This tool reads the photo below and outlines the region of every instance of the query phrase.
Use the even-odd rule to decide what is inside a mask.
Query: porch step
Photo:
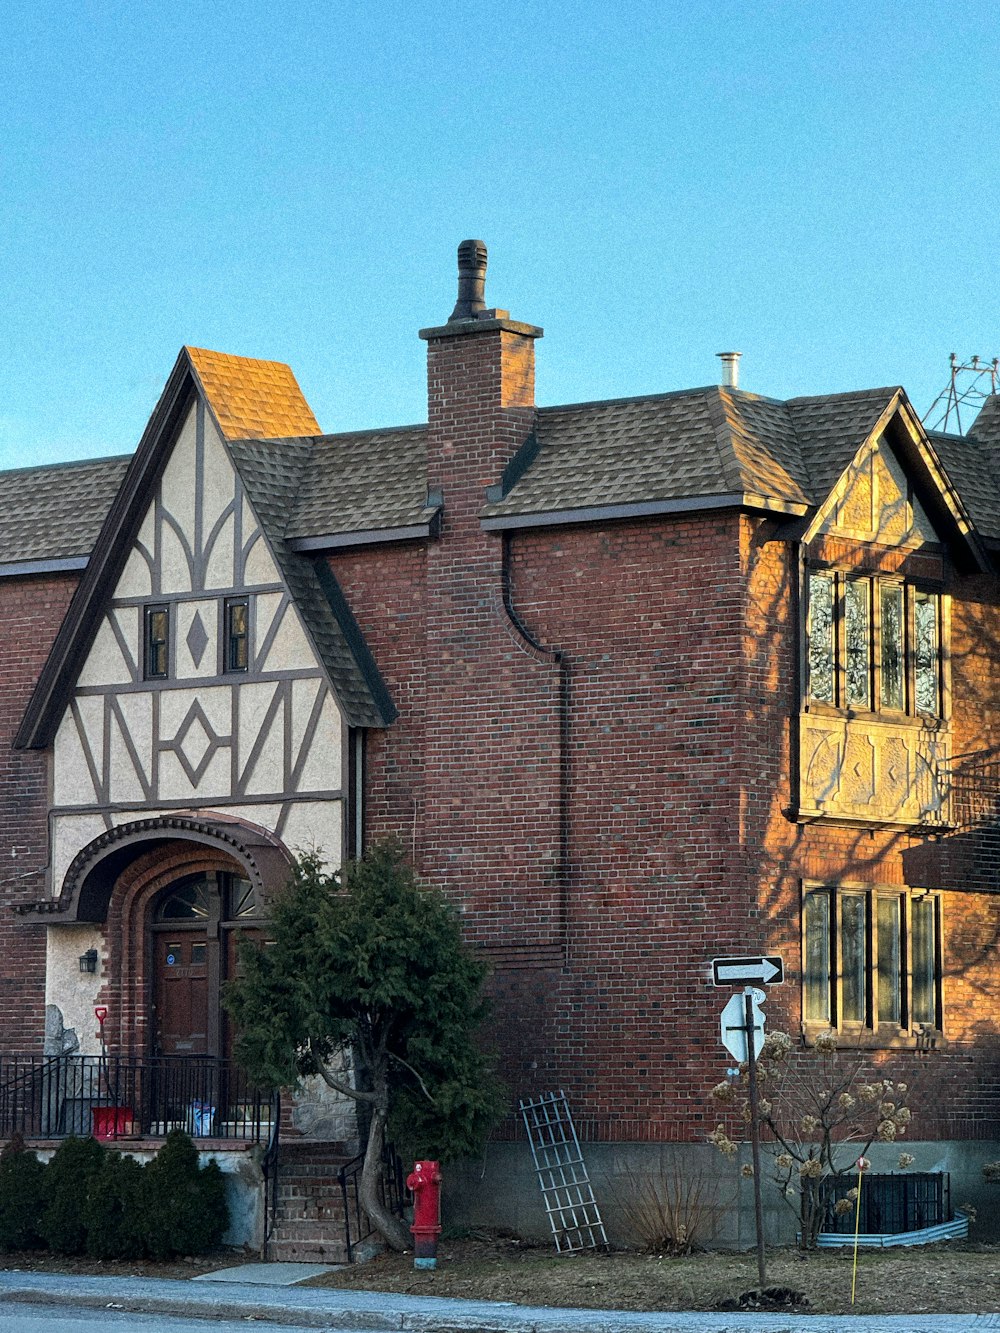
[[[275,1226],[267,1248],[268,1259],[279,1261],[303,1261],[329,1263],[347,1263],[343,1198],[337,1177],[340,1167],[349,1160],[341,1145],[293,1141],[283,1145],[279,1156]]]

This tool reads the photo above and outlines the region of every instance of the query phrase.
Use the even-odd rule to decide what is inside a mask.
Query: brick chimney
[[[428,488],[444,490],[444,524],[475,520],[485,500],[485,488],[500,482],[504,468],[534,429],[534,340],[542,335],[542,328],[509,319],[509,311],[485,307],[484,292],[488,251],[481,240],[465,240],[458,248],[458,300],[447,324],[421,330],[419,336],[428,342]]]

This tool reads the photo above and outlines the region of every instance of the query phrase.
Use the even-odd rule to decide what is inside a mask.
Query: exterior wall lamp
[[[78,958],[80,972],[93,974],[97,972],[98,954],[96,948],[91,948]]]

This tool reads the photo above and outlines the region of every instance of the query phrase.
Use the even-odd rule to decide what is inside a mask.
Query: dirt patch
[[[189,1279],[198,1274],[249,1261],[245,1255],[229,1251],[201,1257],[160,1263],[149,1260],[119,1261],[104,1261],[82,1256],[59,1256],[37,1251],[27,1251],[0,1255],[0,1270],[41,1273],[53,1273],[86,1276]]]
[[[414,1271],[412,1255],[382,1254],[370,1262],[313,1279],[308,1285],[514,1302],[529,1305],[637,1310],[707,1310],[732,1308],[742,1295],[758,1287],[755,1256],[712,1252],[682,1258],[626,1252],[557,1256],[551,1248],[479,1234],[464,1239],[442,1240],[435,1271]],[[1000,1307],[1000,1247],[954,1242],[915,1249],[859,1252],[856,1305],[851,1306],[852,1251],[826,1251],[805,1257],[793,1250],[770,1251],[767,1264],[768,1286],[805,1294],[810,1312],[893,1314],[994,1312]]]

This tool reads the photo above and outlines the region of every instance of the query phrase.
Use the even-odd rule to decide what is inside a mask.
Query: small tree
[[[477,1152],[502,1109],[500,1091],[489,1061],[473,1040],[485,1012],[481,989],[486,970],[464,945],[454,912],[440,892],[420,884],[396,842],[377,844],[362,861],[350,863],[338,874],[326,874],[315,854],[302,857],[294,867],[289,887],[273,906],[269,947],[244,946],[242,975],[227,987],[226,1003],[238,1027],[236,1054],[251,1074],[267,1086],[291,1086],[299,1075],[318,1073],[332,1089],[364,1105],[371,1115],[361,1182],[361,1202],[368,1215],[394,1249],[406,1249],[412,1242],[403,1224],[386,1209],[380,1197],[381,1161],[387,1129],[398,1148],[415,1156],[453,1159]],[[354,1082],[330,1072],[329,1062],[346,1047],[352,1049],[359,1064]]]
[[[824,1219],[823,1178],[856,1173],[858,1159],[865,1156],[874,1141],[892,1142],[904,1134],[911,1118],[907,1083],[864,1078],[865,1051],[840,1049],[836,1033],[822,1033],[810,1047],[794,1052],[791,1038],[781,1031],[769,1032],[756,1067],[760,1087],[759,1118],[772,1163],[772,1175],[783,1197],[798,1213],[802,1248],[814,1248]],[[746,1090],[749,1075],[744,1063],[735,1082],[722,1082],[712,1089],[713,1099],[738,1111],[740,1125],[748,1134],[752,1114]],[[736,1156],[742,1132],[734,1136],[721,1123],[708,1138],[727,1156]],[[835,1205],[838,1212],[848,1212],[857,1196],[855,1190]],[[911,1165],[915,1159],[904,1151],[897,1161],[901,1170]],[[743,1166],[744,1173],[752,1175],[752,1167]]]
[[[144,1168],[137,1161],[116,1151],[108,1151],[100,1168],[91,1179],[88,1193],[81,1210],[86,1234],[86,1252],[99,1259],[135,1259],[145,1253],[145,1231],[151,1214],[144,1196]]]

